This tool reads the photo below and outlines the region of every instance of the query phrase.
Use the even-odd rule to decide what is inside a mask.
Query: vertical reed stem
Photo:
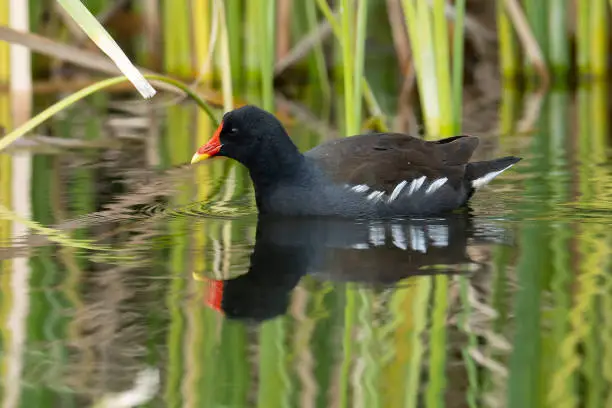
[[[422,97],[424,114],[426,119],[425,123],[429,137],[434,137],[440,135],[440,105],[438,87],[439,86],[436,75],[431,75],[432,72],[436,72],[435,47],[432,33],[430,8],[427,0],[417,0],[417,20],[410,24],[418,23],[418,32],[420,35],[411,38],[413,46],[415,42],[421,42],[420,52],[421,70],[417,69],[417,73],[422,79],[423,86],[420,90]]]
[[[368,6],[368,0],[358,0],[356,36],[355,46],[354,67],[353,72],[354,100],[351,101],[354,108],[354,115],[355,125],[359,128],[355,129],[358,131],[361,129],[362,103],[362,91],[365,80],[363,80],[364,72],[365,46]]]
[[[317,0],[317,5],[329,23],[335,36],[342,44],[343,38],[342,27],[337,21],[326,0]],[[364,98],[368,109],[373,116],[382,117],[382,111],[368,82],[364,75],[362,78],[363,85],[362,83]],[[386,125],[381,121],[380,126],[386,129]]]
[[[541,86],[547,86],[549,82],[549,74],[546,66],[546,62],[540,46],[527,18],[524,13],[520,5],[519,0],[504,0],[505,9],[516,30],[518,37],[523,48],[528,61],[527,66],[529,69],[528,75],[533,76],[529,79],[535,80],[533,74],[537,73],[542,81]]]
[[[433,11],[433,35],[435,58],[435,73],[437,81],[438,99],[440,114],[440,124],[439,135],[449,136],[452,135],[454,128],[454,116],[452,110],[453,106],[451,92],[450,67],[449,55],[448,32],[447,22],[445,12],[446,0],[434,0]]]
[[[411,44],[414,58],[420,97],[427,135],[438,135],[440,130],[439,115],[439,106],[436,76],[429,73],[436,72],[434,49],[430,19],[430,12],[427,0],[403,0],[404,14]]]
[[[576,26],[576,62],[579,74],[585,74],[589,72],[590,68],[589,26],[590,6],[590,0],[585,1],[576,1]]]
[[[240,0],[226,0],[226,13],[228,32],[233,34],[229,36],[229,52],[231,64],[231,75],[234,88],[239,87],[243,84],[243,78],[242,74],[243,70],[243,66],[242,62],[243,56],[243,38],[241,34],[245,29],[243,21],[244,13],[244,3]]]
[[[462,127],[462,114],[463,96],[462,92],[463,88],[464,50],[464,23],[466,0],[456,0],[455,5],[456,14],[455,21],[453,39],[453,53],[452,76],[452,84],[453,90],[452,94],[453,102],[453,133],[460,134]]]
[[[217,0],[217,4],[219,16],[219,30],[221,69],[222,83],[223,103],[225,112],[229,111],[233,109],[233,89],[231,71],[231,65],[228,34],[227,21],[225,5],[224,0]]]
[[[599,78],[606,76],[607,70],[608,51],[607,34],[608,34],[607,25],[608,20],[606,6],[606,0],[590,0],[590,20],[589,24],[590,28],[589,42],[590,46],[590,74]]]
[[[209,44],[211,35],[212,23],[209,0],[191,0],[192,13],[191,16],[191,24],[193,36],[194,71],[197,76],[209,81],[211,79],[211,63],[206,61],[209,53]]]
[[[163,11],[164,21],[164,53],[165,69],[169,73],[183,77],[189,77],[192,73],[191,69],[192,67],[190,45],[190,39],[188,27],[188,6],[186,0],[163,0],[164,7]]]
[[[547,6],[548,2],[544,1],[532,1],[528,0],[523,2],[526,15],[534,36],[543,51],[547,52],[547,29],[546,25],[547,21]],[[558,5],[554,6],[558,8]]]
[[[548,44],[549,48],[548,52],[550,62],[555,80],[559,83],[565,83],[566,81],[570,63],[568,33],[568,28],[567,9],[568,5],[567,0],[557,0],[553,6],[549,7],[549,21],[548,30],[549,40]]]
[[[499,53],[502,76],[505,79],[515,79],[518,73],[518,56],[516,44],[516,41],[511,23],[504,5],[505,0],[497,0],[497,24],[499,47]]]
[[[275,53],[275,44],[276,0],[264,0],[260,5],[260,36],[259,41],[261,41],[262,54],[260,57],[260,68],[262,77],[261,79],[263,108],[269,111],[274,110],[274,90],[273,86]]]
[[[12,156],[5,154],[0,154],[0,204],[7,208],[11,208],[11,204],[12,188],[11,184],[12,178]],[[0,88],[8,89],[11,77],[10,45],[8,42],[0,41]],[[4,91],[0,91],[0,129],[11,129],[13,126],[11,118],[11,104],[9,92]],[[0,222],[0,238],[3,242],[7,242],[11,239],[12,227],[12,221],[2,219]],[[9,2],[0,2],[0,25],[9,26],[10,20]],[[9,271],[12,263],[9,260],[0,262],[0,270],[5,277],[10,277]],[[3,307],[10,307],[6,302],[2,302]],[[4,136],[0,130],[0,138]],[[7,339],[2,336],[3,343]],[[6,334],[3,327],[2,333]],[[5,364],[5,358],[1,360]]]
[[[542,63],[544,66],[547,58],[548,47],[547,26],[547,6],[548,2],[544,1],[523,1],[526,18],[527,16],[528,25],[531,29],[535,42],[539,47],[542,59]],[[539,68],[536,61],[530,58],[524,60],[526,76],[529,84],[534,85],[537,83],[537,75]]]
[[[161,47],[160,26],[160,3],[156,0],[143,0],[140,9],[143,13],[144,26],[143,51],[145,61],[139,61],[140,64],[144,64],[151,69],[156,71],[161,69],[161,56],[163,52]]]
[[[291,45],[291,26],[292,22],[291,15],[291,11],[293,0],[277,0],[278,8],[276,19],[277,24],[276,43],[276,51],[275,49],[276,60],[280,60],[289,53]]]
[[[257,71],[259,70],[260,63],[259,61],[261,52],[258,44],[259,30],[261,22],[259,21],[260,15],[259,9],[260,3],[258,0],[251,0],[246,1],[245,10],[245,32],[244,53],[244,65],[246,72],[247,81],[250,88],[258,79]]]
[[[341,39],[343,66],[344,94],[346,135],[353,135],[358,133],[358,127],[355,116],[355,112],[352,108],[355,99],[353,81],[352,82],[354,65],[352,51],[352,47],[354,38],[351,27],[354,21],[353,17],[351,0],[341,0]]]
[[[331,87],[327,72],[325,56],[322,44],[319,43],[314,46],[314,58],[316,66],[316,70],[319,77],[324,98],[328,102],[331,92]],[[317,27],[317,7],[315,3],[310,1],[304,3],[308,30],[310,31]]]

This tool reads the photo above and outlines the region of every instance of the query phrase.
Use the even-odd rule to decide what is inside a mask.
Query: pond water
[[[612,316],[612,169],[606,88],[593,87],[570,94],[555,91],[542,99],[505,94],[493,128],[483,133],[478,159],[513,154],[525,159],[474,196],[469,213],[443,217],[367,222],[340,220],[257,220],[248,173],[238,164],[220,158],[196,167],[186,165],[196,147],[213,134],[211,124],[188,103],[150,112],[90,101],[41,129],[55,136],[81,140],[84,146],[45,145],[25,146],[0,156],[3,205],[34,221],[26,226],[4,210],[0,222],[0,364],[2,368],[2,407],[43,407],[122,406],[175,407],[601,407],[612,405]],[[290,132],[302,150],[321,142],[320,121],[293,122]],[[52,226],[62,232],[50,234],[39,226]]]

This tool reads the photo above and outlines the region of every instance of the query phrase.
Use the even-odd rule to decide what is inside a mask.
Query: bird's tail
[[[514,156],[509,156],[488,161],[472,162],[467,164],[466,173],[466,179],[470,182],[472,189],[478,189],[489,183],[492,180],[504,171],[511,167],[516,163],[522,159]]]

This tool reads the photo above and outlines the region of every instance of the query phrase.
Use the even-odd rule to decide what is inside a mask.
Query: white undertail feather
[[[488,173],[483,176],[472,181],[472,186],[475,190],[481,188],[487,184],[500,174],[514,165],[515,164],[512,164],[500,170],[491,172]]]

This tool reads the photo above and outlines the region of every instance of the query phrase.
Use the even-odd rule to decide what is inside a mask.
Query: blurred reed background
[[[176,1],[92,0],[83,2],[139,66],[165,73],[188,82],[195,81],[203,89],[221,90],[218,97],[209,96],[211,102],[227,109],[247,101],[274,110],[273,91],[278,90],[294,96],[310,93],[343,114],[338,116],[350,135],[372,123],[369,118],[377,118],[375,124],[386,127],[385,120],[397,116],[399,103],[419,108],[415,126],[423,122],[431,138],[454,133],[460,129],[463,86],[483,79],[473,73],[474,61],[485,59],[494,64],[495,74],[506,86],[533,89],[544,86],[563,87],[580,81],[606,78],[607,73],[609,33],[607,29],[609,6],[605,0],[572,1],[466,0],[366,0],[301,2],[290,0],[182,0]],[[13,7],[28,7],[30,32],[84,49],[97,50],[56,1],[14,2]],[[84,71],[79,66],[34,54],[35,90],[64,90],[61,85],[77,87],[95,78],[90,70]],[[336,90],[344,95],[343,104],[330,100]],[[58,57],[57,51],[48,46],[48,54]],[[7,26],[9,10],[4,10],[3,15]]]
[[[247,101],[271,110],[275,108],[273,93],[277,90],[296,96],[312,94],[326,106],[344,114],[337,116],[346,134],[353,134],[369,126],[387,128],[389,119],[411,109],[415,115],[411,127],[399,126],[403,130],[416,130],[422,124],[430,137],[439,137],[460,131],[464,84],[488,81],[472,71],[475,63],[486,58],[494,67],[496,80],[501,78],[506,86],[535,89],[545,86],[564,87],[582,80],[604,78],[607,74],[609,34],[607,28],[609,6],[605,0],[572,1],[466,0],[358,0],[329,2],[322,0],[303,2],[288,0],[244,0],[114,1],[93,0],[84,2],[138,65],[190,82],[196,81],[201,89],[220,90],[219,96],[209,96],[211,102],[223,106],[225,110]],[[14,2],[13,7],[28,7],[30,31],[77,47],[96,51],[94,47],[58,3],[53,1]],[[95,79],[90,72],[57,59],[35,55],[33,74],[36,79],[35,89],[54,90],[78,86]],[[338,91],[344,95],[344,101],[333,100],[332,95]],[[48,47],[48,54],[58,56],[52,47]],[[6,25],[9,10],[4,10]]]
[[[15,199],[16,155],[0,154],[0,204],[44,227],[105,209],[108,217],[129,224],[69,229],[69,243],[103,235],[92,256],[68,245],[42,246],[31,257],[28,293],[15,292],[13,259],[1,260],[2,363],[5,376],[3,400],[20,399],[21,406],[80,406],[83,397],[98,402],[108,390],[125,389],[144,365],[167,367],[161,395],[168,406],[252,406],[254,387],[258,406],[347,406],[382,407],[451,406],[572,407],[577,406],[604,407],[612,401],[612,374],[603,363],[612,354],[611,281],[601,277],[602,265],[610,265],[611,233],[604,223],[584,223],[570,216],[573,210],[606,211],[611,184],[607,170],[583,164],[604,162],[609,143],[607,78],[610,4],[604,0],[341,0],[331,1],[273,0],[90,0],[83,1],[138,66],[188,82],[220,113],[247,102],[276,112],[304,148],[328,137],[380,129],[407,131],[434,139],[466,131],[498,136],[497,143],[505,152],[536,157],[523,172],[526,180],[511,180],[532,201],[507,203],[507,209],[528,218],[547,217],[557,205],[571,203],[564,220],[530,222],[517,231],[521,250],[500,246],[491,252],[487,278],[437,276],[416,281],[403,291],[371,291],[351,285],[340,292],[332,284],[307,278],[296,288],[288,315],[262,324],[256,332],[201,306],[202,274],[211,270],[217,278],[245,268],[244,252],[255,236],[247,223],[217,219],[195,224],[185,216],[152,221],[165,235],[154,234],[141,219],[129,221],[132,208],[162,196],[171,208],[186,208],[198,199],[222,214],[251,193],[247,173],[233,162],[221,161],[198,167],[194,179],[178,181],[171,176],[215,130],[207,114],[169,94],[138,104],[116,104],[132,96],[127,85],[83,100],[34,131],[29,184],[21,186],[32,200],[29,208]],[[0,38],[32,47],[31,94],[7,92],[30,70],[20,70],[8,42],[0,40],[0,130],[10,131],[18,124],[11,108],[28,105],[32,94],[35,113],[68,94],[113,73],[101,64],[93,67],[84,51],[99,52],[54,0],[1,2],[0,7]],[[147,183],[147,176],[119,174],[126,168],[167,170],[170,187]],[[21,295],[28,299],[24,327],[8,324]],[[29,31],[54,42],[5,29],[21,29],[10,16],[25,12],[29,15]],[[18,219],[0,218],[0,242],[10,242]],[[99,245],[129,249],[130,263],[117,262]],[[56,43],[73,46],[69,63]],[[152,279],[145,287],[133,277],[141,273]],[[17,383],[24,384],[16,396],[8,392]],[[135,201],[119,199],[128,190]],[[71,382],[59,381],[69,370]],[[197,279],[182,279],[191,270]],[[64,159],[66,148],[77,154]],[[11,153],[29,146],[16,144]]]

